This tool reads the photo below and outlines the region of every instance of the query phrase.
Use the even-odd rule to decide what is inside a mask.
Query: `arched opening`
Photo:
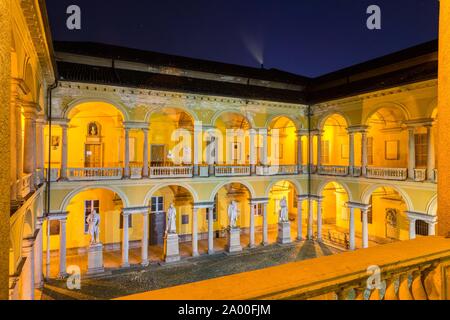
[[[322,135],[320,148],[321,152],[319,161],[322,166],[348,166],[350,157],[349,155],[350,151],[348,130],[348,124],[345,118],[339,114],[332,114],[324,121],[322,129]]]
[[[248,131],[251,127],[249,121],[242,115],[238,113],[227,112],[221,114],[216,120],[214,124],[216,129],[221,133],[223,142],[222,146],[218,145],[216,150],[222,149],[222,152],[218,151],[217,153],[219,157],[216,162],[220,164],[231,165],[241,165],[245,166],[250,164],[250,143],[248,137]],[[220,159],[220,155],[222,155],[222,159]]]
[[[149,120],[150,124],[149,139],[150,146],[149,149],[149,161],[151,167],[170,167],[184,164],[189,165],[193,163],[194,120],[191,115],[181,109],[173,108],[165,108],[151,114]],[[183,147],[178,149],[174,148],[182,142]],[[174,135],[175,132],[179,132],[179,135]]]
[[[368,203],[370,206],[368,213],[368,228],[369,240],[376,244],[380,244],[400,240],[409,240],[409,221],[405,212],[408,210],[407,204],[401,194],[394,188],[386,186],[387,187],[379,187],[371,193]],[[358,218],[355,218],[355,222],[356,230],[361,230],[362,226],[362,219]]]
[[[346,205],[349,201],[349,195],[345,188],[340,184],[336,182],[330,182],[323,187],[321,195],[323,198],[322,217],[323,223],[323,239],[341,246],[343,247],[347,247],[349,239],[349,222],[350,224],[349,210]],[[317,216],[313,218],[316,220]],[[313,211],[317,213],[317,210]]]
[[[122,214],[124,202],[118,194],[108,189],[100,188],[94,188],[79,192],[72,197],[67,203],[65,210],[67,213],[67,219],[65,223],[65,239],[61,239],[62,231],[61,233],[62,224],[59,219],[50,220],[50,238],[47,240],[47,234],[44,235],[44,253],[47,249],[47,242],[50,246],[51,256],[50,262],[51,268],[50,273],[52,277],[58,276],[59,270],[60,249],[61,241],[64,241],[66,249],[66,262],[68,266],[73,265],[79,266],[82,272],[87,272],[88,268],[88,249],[90,245],[89,225],[86,219],[94,209],[100,215],[99,234],[99,240],[103,246],[104,268],[120,268],[123,227],[124,223]],[[128,222],[129,227],[128,231],[130,246],[132,248],[139,244],[142,237],[142,222],[139,217],[130,215]],[[139,263],[139,255],[130,255],[130,263]],[[47,221],[44,223],[43,230],[47,230]]]
[[[297,148],[298,144],[297,141],[297,129],[293,121],[286,117],[282,116],[274,119],[269,126],[269,133],[268,142],[271,147],[269,150],[269,159],[271,164],[288,165],[297,165]]]
[[[113,105],[105,102],[95,101],[82,103],[73,108],[68,112],[67,117],[69,121],[67,129],[57,124],[52,126],[51,137],[49,137],[49,127],[47,126],[45,130],[45,143],[46,150],[50,149],[51,155],[51,164],[52,168],[61,168],[63,160],[64,146],[63,142],[65,130],[67,130],[67,168],[74,171],[68,175],[78,178],[89,176],[89,172],[94,173],[92,169],[105,168],[117,168],[121,176],[121,169],[124,165],[125,151],[124,117],[121,111]],[[48,152],[45,152],[45,160],[48,168],[49,163],[49,157]],[[135,149],[136,144],[130,148],[132,154]]]
[[[369,167],[396,168],[407,168],[408,164],[408,130],[404,130],[403,124],[406,119],[405,113],[399,107],[383,107],[376,110],[367,121],[367,125],[369,126],[367,142],[367,162]]]
[[[150,214],[149,219],[149,238],[150,254],[149,256],[150,260],[161,260],[164,256],[164,238],[167,226],[167,212],[172,204],[176,211],[176,231],[178,235],[180,244],[179,248],[181,257],[187,257],[192,256],[192,240],[193,206],[194,200],[192,195],[189,190],[181,186],[173,185],[169,185],[161,188],[154,192],[149,199]],[[198,219],[198,226],[202,226],[203,222],[202,218],[199,214]],[[199,239],[203,239],[203,229],[199,228]],[[204,246],[200,246],[201,250]]]
[[[269,192],[269,200],[267,212],[268,226],[268,237],[269,243],[273,243],[277,242],[279,217],[280,217],[280,211],[283,199],[287,200],[286,201],[291,230],[291,241],[298,237],[297,231],[298,221],[297,222],[298,214],[298,192],[296,187],[292,182],[285,180],[274,183]],[[307,212],[307,202],[303,200],[302,204],[303,208],[302,212]],[[305,221],[302,225],[306,226],[306,215],[302,215]],[[262,220],[259,222],[261,223],[258,227],[262,226]],[[261,232],[257,233],[261,235]]]
[[[213,220],[213,239],[214,250],[218,252],[226,250],[227,244],[227,231],[230,226],[228,211],[230,204],[234,201],[236,202],[238,214],[236,225],[240,230],[240,245],[243,247],[250,245],[250,206],[249,202],[251,198],[251,194],[247,187],[240,183],[230,183],[221,187],[214,196]],[[200,214],[199,223],[199,230],[208,231],[208,221],[206,215],[203,218]],[[260,226],[262,226],[262,211],[255,213],[255,220],[256,230]]]

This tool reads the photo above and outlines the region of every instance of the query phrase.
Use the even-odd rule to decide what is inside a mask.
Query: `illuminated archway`
[[[320,161],[321,165],[349,166],[349,146],[348,123],[342,114],[334,113],[323,119],[321,128],[322,132],[321,145],[321,157]]]
[[[297,164],[297,129],[293,121],[289,118],[281,116],[272,120],[269,126],[269,133],[268,142],[271,148],[268,148],[270,160],[271,163],[277,163],[281,165],[288,165]]]
[[[268,195],[269,201],[267,210],[267,214],[269,234],[268,239],[270,244],[276,242],[278,229],[280,206],[280,202],[285,198],[287,202],[288,213],[291,224],[291,239],[294,239],[297,235],[298,202],[299,189],[295,184],[287,180],[275,182],[270,188]],[[307,204],[305,200],[302,202],[303,212],[307,212]],[[262,219],[260,224],[262,226]]]
[[[169,166],[174,166],[174,164],[192,164],[193,158],[194,124],[195,118],[189,113],[182,109],[174,108],[165,108],[152,113],[149,117],[150,128],[149,135],[149,159],[150,165],[154,167]],[[177,151],[174,148],[181,142],[183,142],[184,147]],[[174,133],[179,132],[179,135]]]
[[[351,200],[351,196],[344,185],[334,181],[324,184],[319,193],[323,198],[322,206],[323,234],[324,239],[342,246],[345,245],[348,238],[349,228],[349,211],[346,204]]]

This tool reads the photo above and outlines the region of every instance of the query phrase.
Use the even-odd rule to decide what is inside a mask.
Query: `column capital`
[[[64,118],[53,118],[51,119],[52,125],[58,125],[63,128],[67,128],[69,124],[69,120]]]
[[[433,216],[423,213],[419,212],[405,211],[405,213],[410,221],[414,221],[419,220],[429,223],[437,223],[437,216]]]
[[[262,204],[268,204],[269,200],[269,198],[251,198],[253,199],[249,199],[249,203],[253,205]]]
[[[347,129],[347,132],[352,134],[359,133],[367,133],[369,129],[369,126],[365,125],[357,125],[353,126],[349,126]]]
[[[193,206],[194,209],[209,209],[214,207],[215,203],[213,202],[196,202],[198,203],[194,203]]]
[[[67,215],[68,217],[69,212],[49,212],[51,213],[47,213],[45,217],[48,221],[58,221],[65,222],[67,219]]]
[[[139,130],[148,129],[150,125],[146,122],[130,121],[126,122],[123,122],[124,129],[127,130],[134,130],[132,129]]]
[[[362,203],[351,202],[347,202],[346,205],[349,208],[355,209],[359,209],[363,211],[366,211],[370,209],[371,205]]]
[[[414,129],[418,127],[428,126],[432,126],[434,121],[434,119],[430,118],[423,118],[419,119],[416,119],[404,121],[403,124],[410,130]]]
[[[33,250],[35,239],[34,237],[29,237],[31,238],[24,238],[22,244],[22,251],[24,254],[28,254],[29,253]]]
[[[122,208],[122,215],[126,216],[131,215],[140,214],[144,214],[149,213],[150,207],[148,206],[144,206],[142,207],[134,207]]]
[[[296,133],[296,134],[298,137],[307,136],[309,135],[309,130],[307,129],[299,129],[301,130],[297,130]]]
[[[307,195],[298,195],[297,197],[297,201],[300,201],[309,200],[309,197],[311,196]]]

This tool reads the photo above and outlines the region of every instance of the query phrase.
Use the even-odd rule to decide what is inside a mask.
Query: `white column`
[[[309,172],[313,173],[312,166],[313,168],[314,162],[314,135],[311,131],[308,137],[308,154],[309,152],[308,168]]]
[[[317,136],[317,165],[319,168],[322,164],[321,161],[322,147],[321,143],[322,139],[322,132],[319,132]]]
[[[210,255],[214,254],[214,224],[213,207],[209,207],[208,209],[207,207],[208,221],[208,254]]]
[[[302,197],[298,197],[297,202],[297,240],[301,241],[303,240],[302,227],[302,206],[304,198]]]
[[[410,216],[408,216],[409,222],[409,236],[410,240],[416,239],[416,219]]]
[[[314,207],[313,206],[314,200],[310,198],[309,197],[308,203],[308,207],[309,211],[308,218],[307,235],[307,239],[309,240],[313,240],[313,216],[314,218],[313,211]]]
[[[35,259],[35,286],[38,288],[42,288],[43,284],[43,234],[44,230],[42,228],[43,221],[42,218],[38,218],[38,219],[36,223],[36,228],[38,231],[34,247],[35,247],[35,253],[34,251]]]
[[[17,180],[19,180],[19,184],[17,187],[17,191],[18,199],[22,198],[21,194],[20,181],[22,177],[23,173],[23,150],[22,145],[23,147],[22,126],[22,107],[20,101],[17,101],[16,108],[16,147],[17,167],[16,165],[17,173]]]
[[[254,129],[250,129],[249,133],[249,137],[250,141],[249,140],[250,156],[251,174],[254,174],[257,161],[256,146],[255,140],[256,138],[256,132]]]
[[[197,216],[198,212],[198,208],[193,207],[192,226],[192,253],[193,257],[195,257],[199,256],[198,247],[198,242],[197,223],[198,218]]]
[[[28,174],[32,174],[32,181],[31,185],[32,191],[34,191],[34,187],[36,167],[36,131],[35,125],[36,115],[36,111],[34,106],[28,106],[23,109],[25,110],[24,114],[25,118],[24,135],[24,171]]]
[[[322,242],[322,199],[318,199],[317,202],[317,240],[318,242]]]
[[[126,212],[122,212],[123,225],[122,244],[122,263],[121,267],[123,268],[127,268],[130,266],[129,261],[129,219],[128,221],[129,217],[130,214]]]
[[[22,278],[21,282],[22,284],[22,300],[34,300],[34,292],[35,286],[34,288],[35,283],[34,276],[34,239],[23,239],[23,245],[22,252],[25,259],[25,263],[23,267],[21,276]]]
[[[194,125],[194,144],[193,148],[194,156],[193,162],[194,166],[194,175],[198,176],[199,172],[198,169],[200,164],[202,164],[202,143],[203,145],[202,134],[203,132],[201,122],[196,122]]]
[[[146,266],[148,266],[149,262],[148,257],[148,247],[149,243],[148,239],[149,225],[149,213],[148,211],[144,213],[143,214],[143,234],[141,246],[141,265]]]
[[[144,139],[143,158],[143,177],[148,177],[149,175],[149,143],[148,138],[149,130],[147,129],[143,129]]]
[[[303,135],[301,133],[297,133],[297,162],[298,172],[301,173],[303,168],[303,156],[302,139]]]
[[[42,170],[43,173],[45,159],[44,148],[45,144],[44,139],[44,130],[45,120],[41,118],[36,122],[37,146],[36,144],[37,150],[37,168]]]
[[[349,174],[352,175],[353,175],[354,168],[355,164],[354,157],[355,152],[354,151],[354,132],[349,132]]]
[[[250,202],[250,241],[249,246],[250,248],[254,248],[255,246],[255,212],[257,204],[254,204]]]
[[[427,126],[427,142],[428,146],[427,155],[427,177],[429,181],[434,181],[435,158],[434,142],[433,135],[432,126]]]
[[[67,220],[65,219],[61,219],[60,221],[59,219],[60,225],[60,233],[59,238],[60,236],[59,259],[59,276],[58,276],[60,279],[64,279],[67,275],[66,266],[66,226]]]
[[[61,168],[60,177],[63,181],[67,179],[67,175],[68,155],[68,134],[67,132],[68,128],[68,124],[63,124],[61,125],[62,131],[62,137],[61,141],[62,145],[61,160]]]
[[[410,127],[409,129],[408,127],[409,137],[409,151],[408,156],[409,154],[408,167],[408,178],[410,179],[414,179],[415,165],[415,129],[414,127]]]
[[[367,174],[368,158],[368,140],[367,133],[368,132],[364,131],[362,133],[361,131],[361,136],[362,140],[361,145],[361,155],[362,175],[364,178]]]
[[[367,209],[365,208],[366,209],[361,209],[362,221],[362,247],[364,248],[368,248],[369,246],[368,238],[369,240],[368,233],[368,207]]]
[[[268,237],[268,224],[267,207],[267,203],[264,203],[263,206],[263,242],[263,246],[267,246],[269,244]]]
[[[261,154],[260,156],[261,160],[261,164],[264,166],[268,165],[268,133],[267,129],[260,129],[260,134],[262,138],[262,145],[260,149]]]
[[[436,234],[436,223],[438,222],[434,221],[429,221],[428,224],[428,235],[431,236],[435,236]]]
[[[124,172],[124,176],[125,178],[129,178],[130,176],[130,170],[129,155],[130,157],[129,148],[129,130],[131,129],[125,128],[125,151]]]
[[[355,220],[354,207],[349,207],[350,212],[349,227],[349,249],[351,250],[355,250],[356,246],[355,245]]]

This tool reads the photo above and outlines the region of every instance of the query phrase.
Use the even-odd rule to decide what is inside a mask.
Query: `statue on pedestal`
[[[167,214],[168,218],[168,219],[166,231],[169,234],[176,234],[176,210],[173,203],[170,204]]]
[[[286,197],[283,197],[280,202],[279,218],[279,222],[289,222],[288,210],[287,205],[287,201]]]
[[[229,220],[230,228],[236,228],[237,226],[237,220],[239,213],[237,202],[233,200],[229,205],[228,208],[228,216]]]
[[[89,226],[88,233],[89,231],[90,239],[90,245],[100,244],[99,237],[99,233],[100,215],[97,213],[95,209],[93,209],[87,218],[87,222]]]

